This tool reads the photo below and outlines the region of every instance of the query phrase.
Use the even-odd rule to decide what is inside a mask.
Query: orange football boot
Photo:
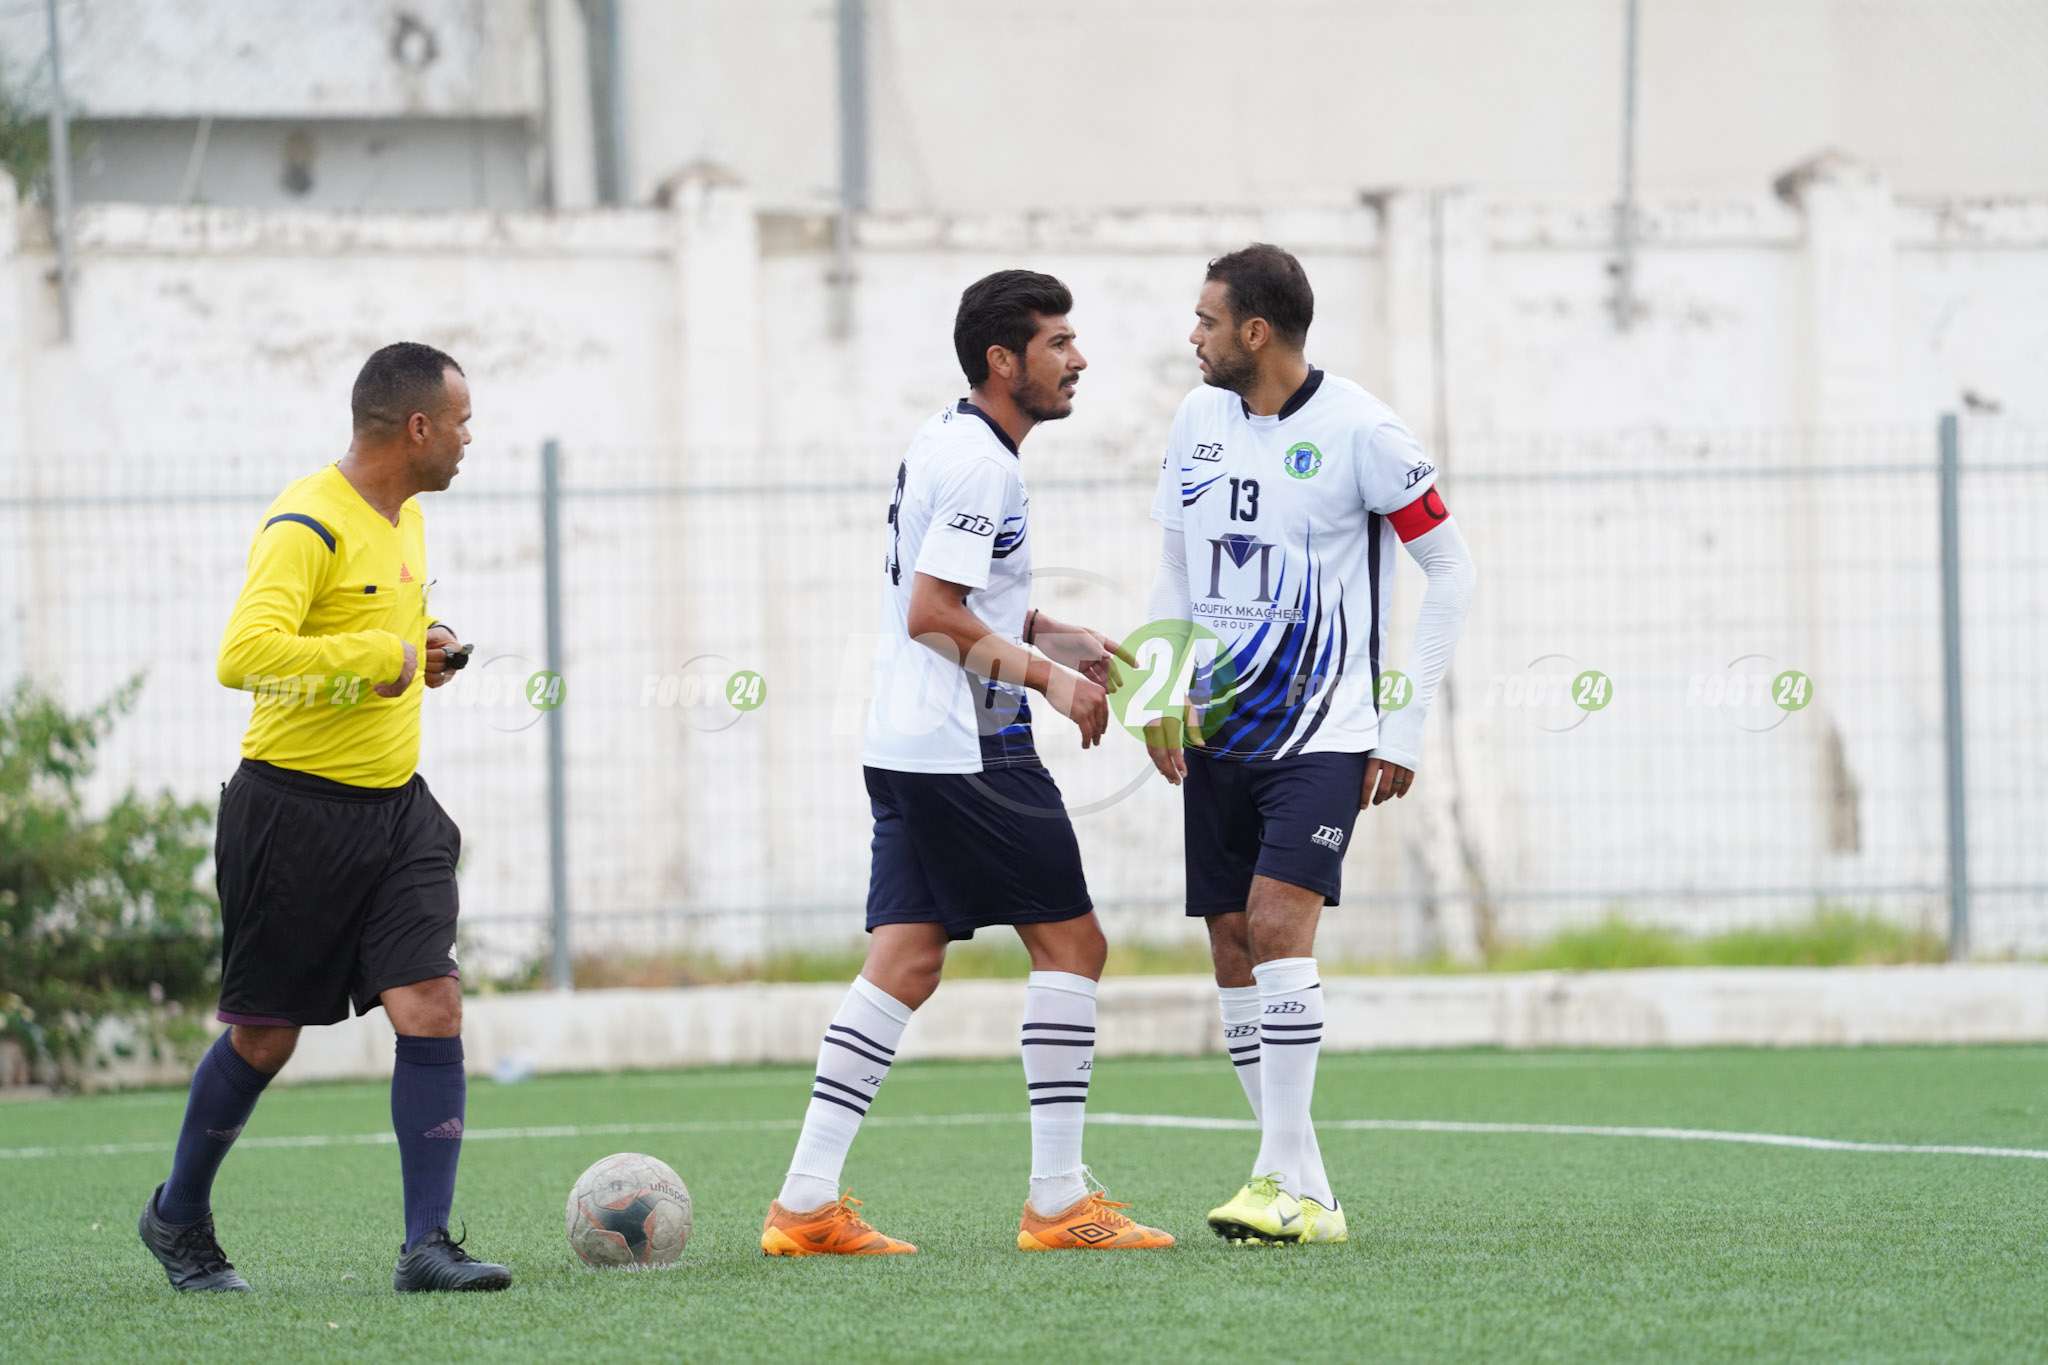
[[[1099,1249],[1166,1249],[1176,1245],[1172,1234],[1137,1223],[1121,1212],[1128,1204],[1109,1200],[1103,1191],[1093,1191],[1069,1208],[1050,1218],[1040,1216],[1027,1201],[1023,1208],[1017,1242],[1020,1250],[1037,1251]]]
[[[913,1253],[918,1249],[910,1243],[891,1238],[879,1232],[853,1211],[862,1204],[848,1192],[836,1201],[810,1211],[792,1211],[773,1201],[762,1230],[760,1245],[764,1254],[774,1256],[842,1255],[891,1255]]]

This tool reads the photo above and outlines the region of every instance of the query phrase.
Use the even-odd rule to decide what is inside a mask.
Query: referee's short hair
[[[417,342],[400,342],[381,347],[368,358],[355,380],[351,397],[352,421],[357,432],[403,427],[414,412],[436,413],[445,390],[445,374],[450,369],[463,374],[460,364],[437,348]]]
[[[1314,313],[1314,296],[1305,272],[1296,257],[1280,247],[1266,243],[1255,243],[1209,261],[1206,279],[1225,283],[1233,322],[1239,326],[1253,318],[1264,318],[1277,338],[1292,349],[1303,348]]]
[[[954,327],[955,352],[970,387],[979,386],[989,378],[987,349],[994,344],[1021,356],[1036,333],[1039,318],[1063,316],[1072,310],[1072,294],[1062,282],[1047,274],[1015,269],[995,272],[969,286],[961,296]]]

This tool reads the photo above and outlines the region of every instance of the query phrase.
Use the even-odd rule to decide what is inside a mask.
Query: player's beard
[[[1035,423],[1059,420],[1072,414],[1072,397],[1061,390],[1056,382],[1048,392],[1026,380],[1021,379],[1012,385],[1010,396],[1020,410]]]
[[[1244,395],[1256,380],[1256,364],[1250,351],[1239,346],[1227,355],[1214,355],[1205,357],[1209,364],[1204,376],[1206,384]]]

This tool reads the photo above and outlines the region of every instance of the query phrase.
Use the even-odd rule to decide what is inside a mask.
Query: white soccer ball
[[[599,1268],[659,1268],[674,1263],[683,1250],[692,1229],[692,1198],[675,1170],[656,1158],[639,1153],[619,1153],[596,1162],[577,1179],[566,1207],[566,1234],[572,1250],[587,1265]]]

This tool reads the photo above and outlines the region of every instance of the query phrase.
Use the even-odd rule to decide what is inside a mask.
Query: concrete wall
[[[533,4],[490,0],[295,0],[287,5],[224,3],[220,0],[70,0],[58,6],[68,94],[75,114],[90,117],[344,118],[415,116],[528,116],[540,106],[539,40]],[[45,47],[46,22],[41,5],[13,5],[0,15],[0,50],[25,69]]]
[[[869,40],[874,207],[951,214],[1201,204],[1349,203],[1360,186],[1434,185],[1611,196],[1619,180],[1624,6],[1616,0],[1334,3],[1330,0],[1059,0],[1013,9],[930,0],[870,0]],[[1908,194],[2048,193],[2048,164],[2032,152],[2048,135],[2048,106],[2035,95],[2048,50],[2048,16],[2021,0],[1641,0],[1639,176],[1650,193],[1741,194],[1796,160],[1832,147],[1880,168]],[[707,158],[737,169],[772,207],[822,203],[836,184],[835,7],[806,0],[625,0],[624,32],[633,74],[629,131],[634,182],[645,195],[678,165]]]
[[[887,211],[966,215],[1164,205],[1350,204],[1361,187],[1424,185],[1612,197],[1619,180],[1624,5],[1617,0],[1369,0],[1117,0],[1050,0],[1024,10],[926,0],[868,0],[872,206]],[[1742,194],[1796,160],[1833,148],[1875,167],[1909,195],[2048,194],[2048,105],[2036,93],[2048,50],[2048,14],[2024,0],[1642,0],[1639,87],[1639,181],[1651,194]],[[285,5],[228,0],[70,0],[61,7],[73,99],[85,118],[355,119],[546,118],[561,206],[587,205],[594,152],[581,8],[571,0],[312,0]],[[634,202],[647,202],[680,166],[708,162],[734,169],[771,209],[829,205],[837,182],[836,5],[819,0],[620,0],[626,164]],[[40,5],[0,9],[0,51],[23,74],[44,46]]]
[[[574,498],[566,510],[572,894],[587,940],[728,951],[846,942],[864,882],[867,816],[855,773],[884,485],[908,429],[959,387],[948,337],[958,287],[998,264],[1034,263],[1070,280],[1089,370],[1077,416],[1032,437],[1041,601],[1125,630],[1139,619],[1157,542],[1145,511],[1167,417],[1193,379],[1184,333],[1205,258],[1256,236],[1297,246],[1319,291],[1314,358],[1383,392],[1439,450],[1449,495],[1483,560],[1483,587],[1416,799],[1370,816],[1348,870],[1359,901],[1404,912],[1333,916],[1332,954],[1470,951],[1472,896],[1502,900],[1505,932],[1539,933],[1612,904],[1715,928],[1873,886],[1931,926],[1942,869],[1932,470],[1934,416],[1965,398],[2002,407],[1969,436],[2022,454],[2048,417],[2048,206],[2036,201],[1899,201],[1871,171],[1829,160],[1769,194],[1648,205],[1636,326],[1613,325],[1606,214],[1595,204],[1458,193],[1270,213],[1149,212],[954,218],[880,214],[858,223],[850,335],[835,339],[824,220],[758,211],[746,189],[710,176],[676,182],[667,208],[598,215],[401,217],[99,207],[81,213],[76,340],[58,346],[47,234],[38,214],[0,210],[0,677],[30,671],[84,700],[141,666],[152,672],[140,715],[110,751],[107,779],[206,794],[226,771],[248,703],[214,686],[209,662],[255,516],[280,484],[342,451],[346,385],[364,353],[403,334],[447,346],[473,376],[478,442],[454,491],[431,502],[437,606],[486,650],[476,674],[430,701],[425,770],[466,828],[466,918],[510,955],[531,950],[546,900],[542,734],[515,688],[541,660],[536,447],[561,437]],[[1164,790],[1129,747],[1082,756],[1054,721],[1041,744],[1080,820],[1092,886],[1123,934],[1181,935],[1178,815]],[[1972,769],[1988,830],[1979,861],[2020,892],[2008,945],[2043,930],[2024,889],[2048,881],[2034,849],[2048,731],[2027,688],[1971,713],[1994,763]],[[2039,478],[2014,484],[1975,515],[1972,671],[1989,688],[2027,677],[2034,575],[2024,549],[2043,496]],[[1751,652],[1812,673],[1825,700],[1766,736],[1742,735],[1688,688]],[[1613,673],[1629,700],[1562,736],[1516,695],[1543,653]],[[663,680],[739,667],[768,676],[769,708],[716,721],[660,701]],[[1745,466],[1897,464],[1896,480],[1744,482]],[[1407,574],[1388,657],[1400,661],[1417,585]]]

